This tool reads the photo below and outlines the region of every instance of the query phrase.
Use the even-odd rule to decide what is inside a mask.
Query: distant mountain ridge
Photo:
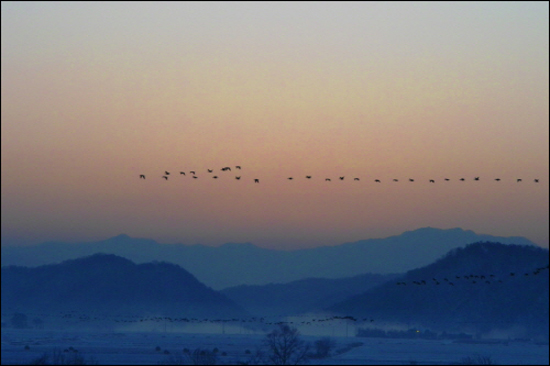
[[[249,314],[226,297],[201,283],[186,270],[177,265],[164,262],[136,264],[127,259],[111,254],[96,254],[94,255],[66,261],[61,263],[30,268],[14,266],[6,266],[1,268],[1,304],[3,312],[50,312],[71,311],[118,314],[158,314],[171,315],[176,314],[189,317],[234,317],[245,316]]]
[[[251,285],[244,285],[223,289],[222,293],[254,315],[259,316],[288,316],[317,311],[330,306],[366,291],[371,288],[402,276],[402,274],[373,274],[369,273],[348,278],[333,279],[319,278],[311,278],[299,280],[283,284]]]
[[[477,234],[472,231],[458,228],[452,229],[423,228],[382,239],[370,239],[336,245],[290,251],[286,251],[261,248],[249,243],[245,244],[225,244],[219,247],[213,247],[201,245],[160,244],[150,239],[131,238],[124,234],[103,241],[84,243],[66,243],[50,242],[27,247],[9,246],[1,246],[1,265],[14,265],[33,266],[54,263],[100,252],[115,254],[139,263],[148,262],[152,260],[163,260],[178,264],[195,275],[199,280],[216,289],[221,289],[245,284],[250,285],[261,285],[271,283],[284,283],[307,278],[339,278],[350,277],[370,272],[383,274],[399,273],[431,263],[452,249],[481,241],[489,241],[511,244],[536,245],[524,237],[501,237]]]
[[[509,332],[512,337],[522,337],[541,336],[548,341],[549,323],[549,251],[540,247],[481,242],[452,250],[442,258],[427,266],[409,271],[401,278],[384,284],[332,306],[328,310],[334,313],[373,318],[377,322],[373,326],[387,322],[403,323],[413,327],[425,327],[432,330],[457,332],[461,331],[486,333],[498,330],[502,334]]]

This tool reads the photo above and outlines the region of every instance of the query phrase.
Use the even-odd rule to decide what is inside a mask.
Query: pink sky
[[[130,3],[2,3],[2,238],[34,243],[49,240],[97,240],[120,234],[152,238],[160,242],[217,245],[227,242],[250,242],[264,247],[293,249],[399,234],[419,227],[462,228],[486,234],[524,236],[548,248],[549,234],[549,90],[548,3],[251,3]],[[234,172],[219,172],[221,167],[242,165],[242,181],[234,180]],[[178,171],[196,170],[200,179],[179,176]],[[205,169],[217,169],[218,180],[212,179]],[[167,182],[161,178],[165,169],[173,172]]]

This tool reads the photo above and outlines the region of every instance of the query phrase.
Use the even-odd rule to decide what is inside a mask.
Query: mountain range
[[[224,295],[205,286],[186,270],[177,265],[164,262],[136,264],[127,259],[110,254],[94,254],[94,255],[66,261],[56,264],[33,267],[6,266],[1,268],[1,305],[3,314],[12,312],[53,313],[77,311],[81,313],[103,314],[176,315],[188,317],[222,317],[226,318],[248,316],[247,312],[230,300]]]
[[[113,254],[97,254],[55,264],[36,267],[4,266],[1,270],[1,305],[3,314],[21,313],[46,314],[75,313],[94,315],[112,315],[111,319],[132,318],[133,314],[141,319],[160,316],[174,316],[180,318],[231,319],[235,322],[252,317],[261,322],[264,317],[283,317],[307,313],[318,319],[339,319],[352,322],[365,333],[395,326],[451,333],[464,332],[485,337],[532,337],[547,341],[549,336],[549,250],[535,246],[480,242],[453,249],[431,264],[400,274],[370,274],[338,279],[306,279],[283,284],[256,286],[239,286],[218,292],[209,288],[180,266],[164,262],[137,264]]]
[[[282,284],[252,285],[243,285],[224,289],[220,291],[255,316],[287,316],[316,311],[330,306],[362,293],[374,287],[393,280],[402,276],[402,274],[373,274],[369,273],[352,277],[336,279],[316,278],[303,279]]]
[[[217,290],[240,285],[260,285],[272,283],[284,283],[309,278],[325,278],[330,279],[356,276],[367,273],[376,273],[380,274],[401,273],[433,262],[452,249],[481,241],[489,241],[511,244],[535,245],[524,237],[503,237],[476,234],[472,231],[458,228],[450,229],[440,229],[428,227],[381,239],[370,239],[336,245],[289,251],[261,248],[249,243],[238,244],[229,243],[216,247],[202,245],[160,244],[151,239],[133,238],[123,234],[103,241],[78,243],[48,242],[32,246],[16,246],[2,245],[1,250],[1,266],[10,265],[33,266],[56,263],[100,252],[114,254],[127,258],[137,263],[144,263],[152,260],[167,261],[177,264],[189,271],[202,282]]]
[[[539,247],[482,242],[469,245],[464,248],[456,248],[439,260],[427,266],[409,271],[401,278],[370,289],[361,294],[329,307],[327,311],[338,314],[352,315],[356,317],[368,317],[376,320],[375,326],[389,322],[450,332],[464,331],[478,333],[499,332],[524,337],[541,337],[548,340],[549,324],[549,251]]]

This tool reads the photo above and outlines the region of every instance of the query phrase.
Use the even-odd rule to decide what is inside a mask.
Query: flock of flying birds
[[[211,174],[212,179],[218,179],[218,175],[215,175],[213,169],[207,169],[206,171]],[[167,181],[171,172],[165,171],[161,178]],[[189,173],[193,179],[198,179],[198,176],[196,175],[196,171],[189,171]],[[231,171],[231,167],[226,166],[226,167],[221,168],[221,171]],[[140,174],[139,177],[141,179],[146,179],[146,174]],[[179,175],[187,176],[185,171],[180,171]],[[381,183],[381,179],[374,179],[374,183]],[[338,176],[339,180],[343,181],[345,178],[345,176]],[[353,181],[360,181],[360,178],[354,176]],[[474,181],[479,181],[480,177],[478,176],[473,178]],[[254,183],[259,183],[259,179],[254,177]],[[516,182],[521,182],[524,180],[521,178],[517,178]],[[435,183],[435,179],[429,179],[429,183]],[[535,178],[532,182],[539,183],[539,179]],[[236,180],[241,180],[241,175],[235,177]],[[310,179],[313,177],[310,175],[306,175],[305,178]],[[324,180],[329,182],[333,179],[329,178],[325,178]],[[415,179],[409,178],[408,181],[411,182],[415,182]],[[494,180],[498,182],[501,181],[501,178],[495,178]],[[235,166],[235,169],[241,170],[241,166]],[[399,182],[399,179],[393,179],[391,180],[394,182]],[[287,177],[288,180],[293,180],[295,177]],[[465,181],[467,178],[460,178],[459,181]],[[444,181],[449,181],[452,179],[444,178]]]
[[[418,285],[427,285],[431,283],[433,285],[439,285],[442,283],[452,286],[455,286],[455,282],[462,281],[466,281],[472,284],[485,284],[489,285],[493,283],[502,283],[503,281],[497,276],[493,274],[468,274],[466,275],[456,275],[453,277],[446,277],[442,279],[433,278],[426,281],[425,279],[408,281],[409,284]],[[529,272],[524,272],[523,275],[521,273],[517,273],[517,276],[521,276],[527,279],[529,275],[530,276],[534,276],[538,275],[541,271],[545,270],[549,270],[549,264],[544,267],[539,267]],[[398,281],[395,285],[407,285],[407,281]],[[516,276],[516,272],[510,272],[508,277],[512,277]]]

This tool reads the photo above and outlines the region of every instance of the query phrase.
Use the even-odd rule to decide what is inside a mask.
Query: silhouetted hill
[[[543,336],[548,340],[549,318],[549,254],[548,250],[532,246],[508,245],[487,242],[472,244],[464,248],[456,248],[439,260],[427,266],[409,271],[401,278],[372,289],[362,294],[335,305],[329,309],[337,313],[377,319],[375,323],[398,322],[418,327],[426,327],[433,330],[486,332],[495,331],[512,331],[514,336],[531,335]]]
[[[9,311],[55,312],[77,310],[81,312],[152,314],[176,314],[187,317],[229,317],[246,315],[246,312],[223,295],[207,287],[188,272],[177,265],[163,262],[141,264],[137,265],[127,259],[109,254],[96,254],[91,256],[67,261],[60,264],[42,266],[34,268],[11,266],[3,267],[1,271],[1,296],[2,312]]]
[[[366,273],[399,273],[431,263],[452,249],[479,241],[491,241],[509,244],[534,244],[527,239],[520,237],[505,238],[479,234],[458,228],[445,230],[433,228],[423,228],[383,239],[371,239],[337,245],[290,251],[264,249],[250,244],[225,244],[219,247],[213,247],[201,245],[159,244],[153,240],[131,238],[125,234],[103,241],[87,243],[48,243],[27,247],[1,247],[1,265],[14,265],[33,266],[54,263],[100,252],[115,254],[129,259],[137,263],[142,263],[154,260],[167,261],[178,264],[193,273],[199,280],[216,289],[245,284],[252,285],[259,285],[271,283],[285,283],[306,278],[339,278],[350,277]]]
[[[350,278],[336,279],[313,278],[295,281],[284,284],[252,285],[242,285],[221,290],[221,292],[251,313],[257,316],[288,316],[323,309],[350,297],[361,293],[373,287],[402,276],[398,274],[389,274],[385,275],[375,274],[364,274]]]

